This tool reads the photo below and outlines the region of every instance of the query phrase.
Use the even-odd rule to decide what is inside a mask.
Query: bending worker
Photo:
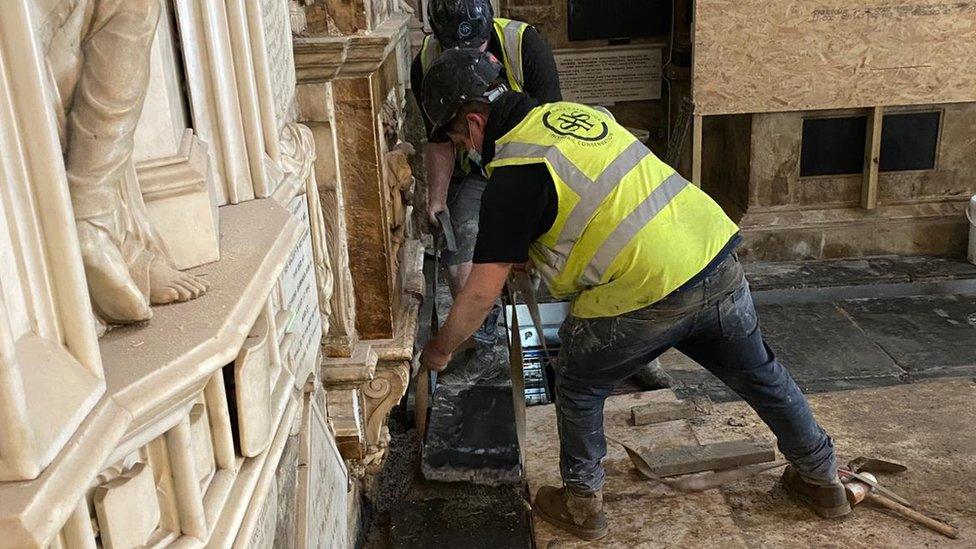
[[[525,93],[541,103],[561,101],[561,94],[558,76],[552,52],[538,31],[527,23],[494,17],[489,0],[429,0],[428,15],[434,34],[426,36],[411,68],[411,83],[418,105],[423,105],[422,91],[426,73],[445,48],[472,48],[492,53],[502,64],[494,83],[504,85],[508,90]],[[433,132],[433,123],[425,112],[423,116],[428,135],[428,142],[424,148],[428,192],[427,201],[429,219],[434,223],[439,212],[449,210],[457,245],[457,252],[442,252],[449,271],[449,284],[452,294],[456,296],[470,274],[478,228],[478,217],[486,181],[480,159],[468,157],[466,150],[457,155],[447,136]],[[499,309],[495,307],[474,335],[477,346],[476,360],[467,363],[473,368],[466,372],[458,372],[460,378],[485,375],[482,369],[492,366]],[[654,362],[642,368],[633,379],[644,388],[651,389],[669,386],[669,378]],[[448,376],[441,382],[450,382]]]
[[[524,92],[542,102],[560,101],[561,97],[557,72],[551,50],[539,33],[527,23],[494,17],[490,0],[429,0],[428,15],[434,34],[426,36],[411,68],[411,83],[418,105],[423,105],[421,94],[425,74],[444,49],[460,47],[477,49],[490,52],[504,63],[496,79],[511,90]],[[432,135],[432,121],[423,115],[429,139],[424,149],[428,193],[427,200],[428,214],[432,223],[437,224],[436,214],[448,209],[457,243],[457,252],[442,252],[442,257],[448,268],[448,282],[453,296],[462,288],[471,269],[471,262],[477,234],[479,208],[486,181],[477,159],[469,159],[466,154],[457,155],[447,137]],[[464,369],[440,381],[450,383],[451,376],[471,382],[494,372],[494,345],[497,338],[496,329],[500,308],[495,308],[475,334],[475,359],[467,363]]]
[[[541,487],[534,498],[534,512],[547,521],[585,539],[597,539],[609,533],[602,502],[606,445],[603,429],[603,405],[616,384],[673,346],[703,366],[742,397],[777,436],[779,449],[790,462],[781,480],[788,491],[823,517],[838,517],[851,511],[838,475],[832,440],[818,424],[794,380],[764,342],[748,286],[734,249],[739,241],[738,228],[709,197],[662,162],[606,112],[566,102],[543,105],[520,93],[495,94],[492,86],[501,67],[491,54],[474,50],[453,50],[442,55],[429,69],[423,92],[424,107],[436,131],[445,135],[459,148],[481,156],[490,178],[483,196],[473,268],[438,335],[423,350],[421,364],[437,372],[444,369],[454,350],[475,331],[495,302],[513,266],[531,261],[555,296],[573,296],[571,312],[560,329],[561,346],[556,367],[556,395],[562,487]]]

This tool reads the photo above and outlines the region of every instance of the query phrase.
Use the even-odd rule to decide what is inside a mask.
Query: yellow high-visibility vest
[[[514,128],[496,141],[496,154],[486,169],[490,175],[497,167],[541,163],[546,165],[553,179],[558,199],[558,212],[552,227],[530,246],[530,256],[555,297],[573,297],[572,315],[585,318],[617,316],[659,301],[701,272],[739,231],[736,225],[709,196],[686,180],[658,158],[607,112],[575,103],[561,102],[536,107]]]
[[[525,30],[529,27],[528,23],[496,17],[493,20],[493,29],[502,47],[503,55],[501,60],[505,69],[510,90],[521,92],[524,87],[524,75],[522,65],[522,41]],[[442,47],[436,37],[428,34],[423,40],[420,52],[421,67],[424,74],[441,53]]]

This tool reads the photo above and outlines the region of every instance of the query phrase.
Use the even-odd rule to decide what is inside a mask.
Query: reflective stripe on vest
[[[564,102],[535,107],[515,128],[496,141],[496,153],[488,167],[489,173],[499,166],[544,163],[552,174],[559,202],[556,219],[551,228],[533,244],[530,254],[556,297],[575,296],[572,314],[583,317],[614,316],[658,301],[702,270],[738,230],[717,204],[657,158],[611,117],[590,107]]]
[[[525,30],[530,26],[526,23],[502,18],[493,18],[493,30],[502,48],[502,62],[505,69],[509,87],[513,91],[521,92],[524,88],[524,73],[522,63],[522,41]],[[420,53],[421,68],[425,75],[443,49],[436,37],[432,35],[426,35],[422,43]]]

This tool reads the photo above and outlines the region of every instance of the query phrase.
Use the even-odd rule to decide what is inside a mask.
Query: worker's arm
[[[474,265],[465,285],[460,293],[455,299],[447,319],[435,338],[428,342],[420,358],[421,365],[431,370],[441,371],[445,368],[455,350],[475,332],[481,325],[501,292],[513,264],[507,263],[483,263]]]
[[[447,194],[454,168],[455,157],[453,144],[449,141],[442,143],[427,143],[424,150],[428,189],[427,201],[428,215],[431,222],[436,224],[436,214],[447,209]]]

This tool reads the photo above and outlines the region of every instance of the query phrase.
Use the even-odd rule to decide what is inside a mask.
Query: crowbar
[[[432,288],[431,298],[432,302],[430,320],[430,339],[435,338],[439,330],[439,317],[437,311],[437,301],[440,253],[442,249],[452,252],[458,251],[456,241],[448,210],[444,210],[436,214],[441,234],[435,238],[434,265],[431,284]],[[415,398],[415,422],[419,444],[422,452],[426,435],[430,398],[433,387],[436,386],[436,372],[431,372],[419,363],[420,353],[416,356],[417,384]]]

